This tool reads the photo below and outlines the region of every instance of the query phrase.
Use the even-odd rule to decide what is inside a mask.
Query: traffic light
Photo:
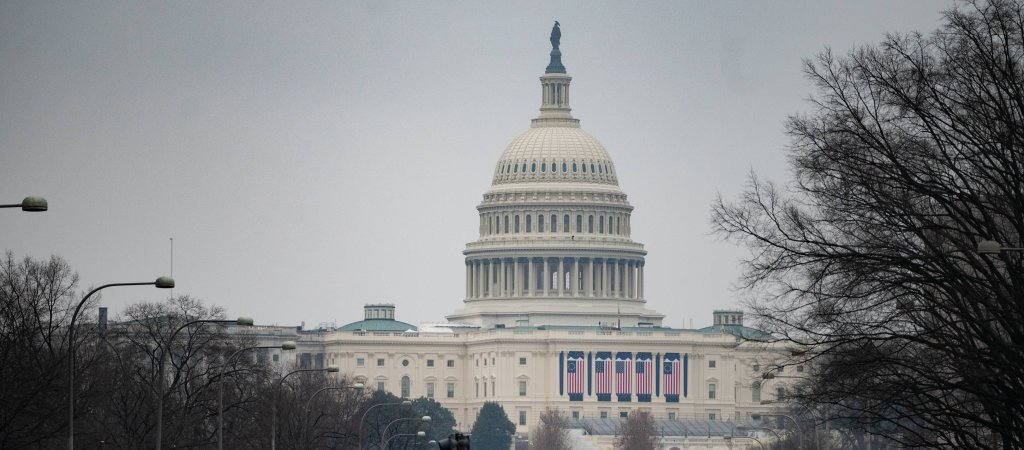
[[[440,450],[470,450],[470,436],[467,436],[461,433],[453,433],[446,439],[441,440],[437,443]]]

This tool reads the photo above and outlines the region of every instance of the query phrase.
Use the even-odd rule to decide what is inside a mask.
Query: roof
[[[729,421],[723,421],[696,419],[655,419],[656,426],[660,435],[665,436],[717,436],[736,435],[736,425],[750,422],[746,421],[736,423]],[[576,419],[568,418],[568,428],[582,428],[590,435],[617,435],[621,426],[625,423],[626,418],[584,418]]]
[[[417,330],[416,326],[400,321],[389,319],[369,319],[350,323],[337,328],[336,331],[378,331],[401,332],[409,330]]]
[[[756,340],[761,340],[771,338],[771,335],[760,330],[740,325],[713,325],[697,330],[697,331],[708,334],[731,334],[740,338]]]

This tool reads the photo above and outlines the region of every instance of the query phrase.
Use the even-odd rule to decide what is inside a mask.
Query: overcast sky
[[[61,255],[80,273],[83,289],[113,282],[149,281],[171,272],[170,240],[173,236],[175,294],[189,294],[266,325],[341,324],[361,319],[364,302],[395,302],[399,321],[438,321],[462,304],[464,293],[463,247],[478,237],[477,207],[506,144],[528,127],[540,104],[539,78],[547,64],[552,21],[561,21],[563,62],[573,79],[572,112],[614,158],[620,184],[633,206],[632,239],[647,245],[645,288],[649,307],[666,314],[666,326],[710,325],[712,310],[737,307],[744,296],[734,288],[744,250],[710,235],[709,208],[717,192],[732,198],[743,188],[750,169],[767,178],[787,181],[783,124],[787,115],[807,111],[811,88],[801,75],[801,61],[829,46],[839,53],[881,40],[887,31],[934,31],[950,1],[660,2],[353,2],[228,2],[56,2],[0,0],[0,203],[16,203],[29,194],[46,197],[52,210],[38,215],[0,209],[0,246],[20,257]],[[134,286],[106,290],[102,302],[115,316],[129,303],[165,299],[166,291]]]

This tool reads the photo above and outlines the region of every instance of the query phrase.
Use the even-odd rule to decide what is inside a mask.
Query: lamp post
[[[0,208],[9,208],[20,207],[23,211],[32,212],[42,212],[48,210],[48,204],[45,198],[30,196],[24,198],[22,202],[17,204],[6,204],[0,205]]]
[[[799,423],[795,418],[791,416],[786,414],[776,413],[766,413],[765,416],[771,416],[782,417],[791,420],[795,425],[798,431],[798,448],[804,449],[803,439],[802,434],[803,436],[802,428]]]
[[[172,277],[159,277],[153,282],[123,283],[114,283],[103,285],[92,290],[80,300],[75,309],[71,318],[68,331],[68,388],[69,392],[68,399],[69,404],[68,409],[69,418],[68,427],[68,450],[74,450],[74,373],[75,369],[74,350],[74,328],[77,317],[85,303],[92,295],[101,290],[108,287],[121,286],[129,286],[152,285],[158,288],[167,289],[172,288],[176,285]],[[45,200],[43,200],[43,206],[45,209]],[[25,200],[27,200],[34,197],[30,197]]]
[[[817,414],[812,410],[809,406],[797,403],[797,405],[801,406],[814,420],[814,430],[815,448],[820,450],[820,438],[818,432],[817,423],[821,421]],[[762,400],[760,403],[763,405],[768,405],[777,404],[779,403],[767,400]],[[825,422],[826,433],[828,433],[828,426],[827,415]],[[774,415],[772,414],[766,414],[769,415]]]
[[[361,418],[357,432],[359,435],[359,450],[363,449],[362,433],[363,425],[365,419],[368,413],[373,409],[377,407],[384,406],[411,406],[412,402],[408,400],[403,400],[402,402],[386,403],[382,403],[373,405],[368,408],[364,413]]]
[[[284,380],[291,375],[302,372],[317,372],[336,373],[340,371],[339,367],[334,365],[330,365],[322,369],[300,369],[294,370],[288,373],[275,382],[273,392],[275,396]],[[276,450],[277,407],[276,406],[276,398],[272,400],[272,431],[271,450]]]
[[[351,389],[361,391],[365,388],[362,383],[356,383],[348,386],[330,386],[321,388],[312,394],[307,400],[304,407],[304,411],[303,420],[304,424],[303,429],[303,433],[307,436],[303,439],[308,440],[309,438],[308,433],[306,433],[306,428],[308,428],[308,419],[311,402],[316,396],[323,392],[334,390],[340,390]]]
[[[432,420],[430,416],[425,415],[419,418],[402,418],[396,419],[390,422],[384,429],[381,435],[382,450],[386,448],[382,445],[387,442],[386,436],[388,428],[393,424],[398,422],[409,421],[419,421],[422,423],[428,423]]]
[[[1020,252],[1024,251],[1024,248],[1018,247],[1005,247],[999,242],[991,240],[981,240],[977,246],[977,253],[982,254],[998,254],[1002,252]]]
[[[417,433],[413,433],[397,434],[390,437],[385,441],[383,449],[385,450],[389,448],[389,444],[391,440],[397,437],[404,436],[413,436],[421,438],[426,436],[426,432],[422,431],[418,431]]]
[[[246,351],[256,349],[272,349],[293,350],[297,347],[295,341],[284,341],[280,346],[254,346],[243,348],[237,350],[229,356],[221,367],[218,377],[219,386],[218,401],[218,450],[223,450],[223,396],[224,388],[223,384],[224,372],[226,366],[231,364],[235,357]]]
[[[761,441],[754,437],[748,436],[738,436],[726,435],[722,437],[727,441],[730,441],[735,438],[742,439],[749,439],[755,441],[759,446],[763,450],[767,449]],[[739,429],[739,427],[736,428]]]
[[[166,348],[161,350],[158,371],[158,389],[156,443],[157,450],[162,450],[162,429],[163,407],[163,399],[165,395],[164,381],[165,363],[165,359],[167,352],[173,344],[177,334],[184,329],[192,325],[209,323],[220,324],[233,324],[243,326],[251,326],[255,323],[251,317],[240,317],[235,320],[204,319],[194,320],[186,323],[177,328],[171,335]]]

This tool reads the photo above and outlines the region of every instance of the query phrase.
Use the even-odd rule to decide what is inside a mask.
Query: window
[[[567,214],[563,216],[563,231],[566,232],[570,231],[570,219],[568,214]]]
[[[525,357],[520,357],[519,360],[519,365],[526,365],[527,363],[527,358]]]
[[[709,412],[708,415],[708,420],[711,421],[715,421],[717,420],[717,416],[716,412]]]
[[[485,357],[483,360],[483,365],[486,367],[488,364],[487,360]]]
[[[784,366],[778,366],[777,368],[777,372],[780,373],[784,372]]]
[[[756,372],[760,371],[760,365],[756,363],[754,365],[753,363],[752,369],[755,373]]]
[[[565,173],[567,172],[567,164],[563,162],[562,165],[562,172]]]
[[[628,411],[620,411],[619,413],[619,417],[622,418],[628,418]]]
[[[799,364],[796,368],[796,370],[799,374],[800,373],[804,372],[804,366],[800,365]]]
[[[518,165],[514,165],[513,167],[513,171],[514,173],[518,173]]]
[[[483,390],[483,394],[485,398],[487,395],[488,390],[487,389],[487,385],[486,380],[483,384],[484,389]]]
[[[514,218],[514,232],[519,234],[520,230],[520,219],[519,215],[515,215]]]
[[[572,165],[573,173],[576,173],[577,171],[577,163],[575,162],[574,161]]]
[[[403,359],[401,364],[402,364],[403,367],[407,367],[409,364],[409,360],[405,359]]]
[[[507,234],[508,232],[509,234],[509,219],[507,215],[504,217],[503,225],[504,224],[503,228],[504,228],[503,232]]]
[[[495,365],[495,359],[496,358],[492,357],[491,362],[492,365]]]
[[[475,364],[478,368],[480,365],[480,360],[478,359],[476,361],[475,359]]]
[[[448,360],[447,361],[447,367],[454,367],[455,363],[455,361],[450,359]]]
[[[536,172],[536,164],[535,162],[531,164],[531,173]]]
[[[588,233],[593,233],[594,229],[594,218],[591,214],[588,218]]]
[[[385,365],[384,361],[386,361],[382,358],[378,358],[380,359],[377,359],[377,365],[378,367],[382,367]]]
[[[356,361],[356,365],[359,367],[363,367],[365,364],[365,359],[363,358],[357,358]]]
[[[526,162],[522,163],[522,172],[525,173],[526,173],[526,163],[524,163]]]
[[[572,411],[571,414],[572,418],[575,419],[579,419],[580,417],[580,411]]]
[[[671,420],[675,420],[676,418],[676,413],[674,412],[668,412],[668,419]]]
[[[551,216],[551,220],[550,231],[554,233],[555,232],[557,232],[557,215],[552,214]]]
[[[432,359],[428,359],[426,363],[427,367],[434,367],[434,360]]]
[[[546,172],[546,163],[542,163],[541,167],[541,171],[542,173]]]
[[[478,381],[476,384],[476,397],[480,397],[480,384]]]
[[[519,396],[524,397],[527,395],[527,382],[525,381],[519,381]]]
[[[276,363],[277,362],[279,362],[279,356],[278,354],[274,354],[273,356],[272,354],[272,361]]]
[[[709,360],[708,363],[708,367],[711,368],[716,368],[716,360]]]
[[[608,418],[608,412],[606,411],[600,411],[599,416],[600,418],[604,419]]]
[[[434,392],[435,384],[431,382],[428,382],[426,386],[426,397],[429,398],[434,398]]]
[[[447,383],[446,387],[447,391],[448,392],[446,394],[447,398],[454,398],[455,392],[455,384],[453,383]]]
[[[532,232],[532,215],[526,215],[526,226],[525,230],[527,233]]]
[[[519,425],[524,426],[526,425],[527,416],[527,412],[525,411],[519,411]]]
[[[537,231],[540,233],[544,232],[544,227],[545,217],[543,214],[539,215],[538,216],[538,220]]]
[[[761,383],[758,381],[753,382],[751,387],[752,389],[752,402],[759,403],[761,400]]]
[[[385,391],[385,382],[383,381],[378,381],[377,384],[377,390],[380,391]]]
[[[708,399],[716,399],[716,384],[712,383],[708,384]]]
[[[407,376],[403,376],[401,380],[401,398],[409,398],[410,394],[410,378]]]
[[[577,215],[576,220],[576,232],[578,233],[582,233],[582,215]]]
[[[595,167],[593,163],[590,164],[590,169],[591,173],[594,173],[595,171]]]
[[[777,390],[776,394],[777,400],[781,400],[785,399],[786,395],[786,391],[785,387],[778,387]]]
[[[599,216],[598,220],[599,224],[599,233],[603,234],[605,230],[604,221],[604,220],[603,216]]]
[[[495,381],[492,381],[491,384],[491,389],[492,395],[496,395]]]

